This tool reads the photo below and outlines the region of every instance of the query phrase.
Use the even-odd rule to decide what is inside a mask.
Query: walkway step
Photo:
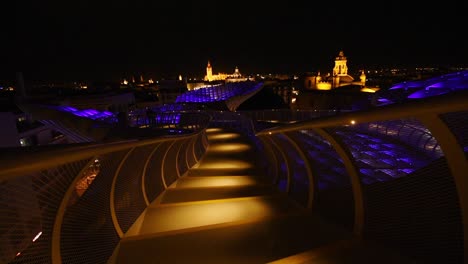
[[[182,177],[170,187],[178,188],[197,187],[223,187],[232,186],[230,187],[239,186],[251,186],[263,183],[260,180],[254,177],[250,176],[194,176],[190,177]]]
[[[144,235],[203,226],[253,219],[272,217],[279,214],[284,214],[297,212],[302,210],[301,208],[284,197],[279,195],[274,196],[261,196],[201,201],[164,204],[151,204],[144,212],[140,221],[137,221],[127,233],[129,235]]]
[[[207,200],[220,199],[237,198],[241,197],[262,196],[268,195],[274,193],[270,186],[262,185],[244,185],[242,186],[231,186],[209,187],[193,187],[171,188],[167,189],[161,199],[160,204],[185,202]]]
[[[212,168],[206,167],[199,167],[190,169],[187,173],[187,176],[231,176],[252,175],[257,175],[258,173],[258,169],[256,168],[246,168],[230,167],[226,166],[225,168],[211,167]],[[222,164],[227,164],[225,163],[219,163]]]
[[[328,224],[307,214],[300,213],[263,220],[238,223],[233,223],[193,230],[192,232],[160,234],[152,237],[148,236],[132,237],[122,239],[117,259],[118,264],[135,263],[145,264],[149,263],[172,264],[184,263],[224,264],[255,263],[262,264],[289,256],[320,245],[330,243],[334,240],[350,237],[349,233]]]

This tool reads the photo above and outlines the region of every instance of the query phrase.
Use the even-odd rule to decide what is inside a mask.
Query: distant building
[[[0,122],[2,125],[2,135],[0,138],[0,148],[7,147],[20,147],[55,144],[59,144],[70,143],[70,140],[66,136],[50,127],[32,119],[31,115],[23,112],[13,104],[7,109],[0,109]]]
[[[206,69],[206,74],[204,78],[204,80],[209,82],[216,81],[237,82],[241,82],[245,81],[250,80],[250,78],[242,75],[239,70],[237,66],[236,67],[234,73],[230,74],[224,73],[213,74],[213,69],[209,60]]]
[[[304,76],[303,85],[304,89],[301,91],[294,91],[291,96],[290,107],[293,109],[326,110],[349,110],[364,109],[370,107],[370,102],[369,93],[374,93],[381,88],[375,87],[370,87],[366,86],[367,77],[363,69],[356,78],[348,73],[347,59],[342,50],[335,59],[334,67],[331,72],[323,75],[319,72],[315,75],[308,75]]]
[[[309,90],[329,90],[334,89],[345,86],[354,85],[360,86],[365,89],[366,85],[366,76],[364,71],[362,69],[360,76],[358,76],[357,80],[348,74],[347,59],[343,51],[340,51],[338,55],[335,59],[335,64],[332,73],[328,73],[325,75],[321,75],[319,71],[316,75],[305,76],[304,81],[304,87]],[[363,92],[376,92],[371,90],[373,89],[368,88],[368,90],[363,90]]]

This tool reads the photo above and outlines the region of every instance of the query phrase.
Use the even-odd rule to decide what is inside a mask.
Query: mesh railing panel
[[[188,168],[190,168],[196,164],[197,160],[196,158],[200,158],[199,157],[195,157],[195,155],[202,157],[201,156],[204,152],[204,145],[200,142],[197,140],[190,140],[184,153],[186,161]],[[200,148],[198,148],[198,143],[200,146]],[[195,148],[195,154],[194,153],[194,149],[192,148]]]
[[[316,132],[331,142],[336,149],[342,148],[341,154],[352,179],[353,193],[356,200],[354,232],[368,242],[384,245],[417,263],[464,263],[467,259],[466,205],[465,198],[467,190],[466,185],[466,161],[457,150],[458,142],[468,160],[468,124],[467,93],[460,92],[459,94],[448,95],[392,105],[323,119],[278,126],[257,133],[262,139],[286,132],[290,134],[311,130]],[[313,165],[330,163],[323,159],[323,152],[318,152],[310,161]],[[453,134],[457,141],[453,142],[445,127],[444,123]],[[317,144],[301,145],[304,149],[313,149]],[[320,200],[321,185],[318,183],[320,191],[316,201]],[[437,122],[436,115],[445,123]]]
[[[179,176],[177,174],[177,166],[175,157],[177,157],[177,153],[180,146],[183,142],[184,141],[179,140],[174,143],[169,149],[163,164],[164,176],[165,181],[167,186],[169,186],[177,180]]]
[[[428,129],[426,129],[422,123],[415,119],[403,119],[399,120],[392,120],[368,123],[364,123],[354,126],[354,130],[359,130],[367,134],[374,135],[378,137],[392,138],[397,141],[405,144],[413,148],[421,150],[423,155],[429,156],[433,158],[437,158],[443,155],[442,151],[439,145]]]
[[[266,145],[269,140],[264,137],[258,137],[257,148],[263,156],[260,160],[262,161],[259,165],[263,172],[259,175],[267,182],[274,185],[278,178],[278,163],[276,162],[276,158],[274,153],[271,149],[271,147]]]
[[[119,164],[127,152],[127,150],[105,155],[98,157],[100,164],[100,169],[93,182],[89,186],[87,190],[75,201],[69,204],[64,216],[61,233],[61,254],[63,263],[105,263],[112,253],[120,238],[116,232],[111,218],[110,203],[110,193],[112,182]]]
[[[119,224],[123,232],[126,232],[146,207],[142,192],[142,176],[147,157],[151,154],[156,145],[148,145],[133,149],[125,160],[121,167],[115,183],[114,200],[114,204],[117,217],[119,221]]]
[[[407,176],[388,182],[381,182],[366,186],[365,195],[367,203],[365,236],[378,241],[390,247],[399,249],[406,255],[421,259],[426,263],[463,263],[463,231],[457,193],[451,175],[444,158],[441,158]]]
[[[199,160],[200,160],[204,153],[205,153],[206,149],[205,145],[203,143],[203,139],[204,137],[207,141],[206,136],[206,134],[204,133],[199,135],[197,140],[195,143],[195,151],[196,159]],[[195,160],[192,165],[191,163],[191,166],[195,165]]]
[[[330,129],[332,133],[338,136],[351,153],[361,174],[361,182],[365,185],[377,182],[383,182],[388,181],[405,176],[417,169],[427,165],[432,158],[426,156],[424,152],[415,149],[403,142],[400,142],[392,137],[374,135],[369,133],[361,132],[362,130],[356,130],[352,127],[342,127]]]
[[[302,131],[291,133],[290,134],[300,146],[304,149],[311,167],[316,182],[314,208],[322,215],[331,221],[351,229],[354,224],[354,200],[351,182],[341,158],[330,143],[321,136],[312,130],[302,130]]]
[[[289,192],[289,196],[306,208],[308,200],[309,192],[309,186],[310,184],[304,162],[300,155],[284,135],[278,134],[273,137],[277,143],[279,148],[286,154],[288,165],[292,173],[290,176],[291,179]]]
[[[368,133],[361,127],[372,127],[374,123],[357,126],[351,126],[337,127],[328,129],[349,151],[359,172],[366,206],[364,232],[365,237],[375,240],[392,248],[397,248],[409,256],[425,260],[431,263],[444,260],[444,263],[454,263],[462,257],[461,220],[456,189],[445,161],[435,155],[428,155],[427,148],[418,148],[421,142],[430,140],[424,135],[430,135],[427,129],[419,123],[416,130],[405,122],[398,130],[397,134],[388,135],[388,131],[394,130],[392,126],[386,126],[387,133]],[[389,121],[389,125],[399,121]],[[433,145],[439,145],[434,141]],[[380,130],[376,128],[373,132]]]
[[[1,238],[1,248],[0,261],[4,263],[51,263],[51,241],[53,228],[55,221],[55,217],[65,194],[73,181],[87,161],[85,160],[41,171],[33,174],[19,177],[2,182],[0,186],[1,220],[0,232]]]
[[[285,122],[307,120],[314,119],[320,117],[334,115],[338,112],[331,110],[301,110],[279,109],[272,109],[270,110],[248,111],[239,111],[237,112],[255,121],[281,122]]]
[[[278,177],[278,173],[277,169],[276,162],[268,146],[264,145],[264,140],[259,137],[253,136],[249,138],[253,141],[252,142],[255,147],[258,154],[256,157],[256,165],[258,170],[262,172],[259,176],[264,180],[268,182],[275,182],[277,177]]]
[[[272,152],[273,154],[274,152],[275,159],[277,163],[278,177],[276,178],[276,182],[274,183],[278,188],[280,191],[285,192],[287,191],[288,178],[287,177],[288,171],[287,162],[284,155],[281,151],[276,144],[274,144],[272,139],[267,137],[266,140],[266,144],[270,144]]]
[[[179,134],[196,132],[206,127],[210,119],[210,116],[204,113],[198,112],[185,112],[181,111],[167,112],[157,112],[150,109],[138,109],[131,112],[128,118],[129,125],[133,127],[146,128],[152,128],[163,129],[169,134]]]
[[[265,171],[270,179],[272,184],[278,187],[279,191],[286,192],[287,182],[287,169],[286,162],[283,156],[277,147],[269,136],[261,136],[260,139],[261,143],[267,151],[267,156],[270,162]]]
[[[18,167],[8,165],[9,159],[2,161],[5,166],[0,184],[0,263],[51,263],[52,259],[66,263],[106,263],[114,251],[121,237],[131,226],[147,206],[143,190],[149,201],[153,201],[164,189],[162,176],[164,171],[168,185],[178,178],[176,160],[181,162],[183,170],[187,170],[187,155],[178,155],[180,149],[189,147],[194,160],[193,145],[188,142],[194,142],[198,155],[202,156],[206,148],[202,141],[206,134],[202,133],[188,138],[168,138],[161,143],[127,142],[106,144],[74,146],[32,149],[40,154],[19,148],[15,149],[27,163]],[[33,168],[46,168],[33,173],[28,172]],[[61,162],[69,162],[64,165],[56,166]],[[8,170],[15,174],[6,174]]]
[[[440,115],[441,119],[444,121],[451,131],[456,137],[459,144],[462,148],[468,159],[468,111],[460,111],[458,112],[447,113]]]
[[[181,177],[188,169],[189,169],[187,163],[187,152],[189,149],[192,153],[192,145],[193,139],[184,139],[186,140],[182,140],[182,142],[179,146],[178,154],[176,158],[177,160],[177,166]]]
[[[157,149],[151,157],[150,161],[147,168],[145,178],[145,188],[148,199],[150,202],[157,198],[157,196],[163,192],[165,188],[161,179],[161,166],[162,168],[164,154],[166,150],[171,144],[171,142],[164,142],[159,145]]]
[[[243,133],[249,136],[253,136],[255,132],[253,130],[251,119],[247,118],[239,113],[235,112],[225,111],[210,111],[209,113],[212,118],[210,122],[210,127],[219,127],[223,128],[232,129]]]

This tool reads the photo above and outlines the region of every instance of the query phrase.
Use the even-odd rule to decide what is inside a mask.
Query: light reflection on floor
[[[223,130],[220,128],[210,128],[206,129],[207,134],[208,133],[213,133],[220,132]]]
[[[240,137],[240,134],[234,133],[222,133],[224,134],[208,135],[208,139],[211,141],[212,140],[220,140],[231,139],[235,139]]]
[[[276,208],[275,204],[271,198],[267,197],[248,197],[250,198],[226,199],[211,201],[191,202],[160,206],[155,208],[148,208],[139,226],[136,226],[125,235],[128,236],[141,235],[203,226],[246,220],[253,218],[260,218],[272,216],[280,208]]]
[[[185,177],[180,179],[175,185],[175,187],[188,187],[192,188],[201,187],[215,187],[238,186],[242,186],[253,185],[257,183],[257,182],[253,177],[249,176],[209,176],[205,177]]]
[[[216,159],[215,161],[212,161],[208,163],[201,164],[196,168],[203,169],[211,169],[215,170],[230,169],[243,169],[254,168],[255,166],[251,163],[246,161],[234,160],[227,160],[229,159],[224,160],[220,159]]]
[[[223,144],[218,144],[211,146],[210,147],[210,151],[215,152],[241,152],[249,150],[251,150],[251,148],[248,144],[236,143],[227,143]]]

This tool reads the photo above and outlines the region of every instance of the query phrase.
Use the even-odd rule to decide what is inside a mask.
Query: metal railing
[[[168,130],[168,129],[180,131],[196,131],[207,125],[211,118],[209,115],[199,110],[178,111],[156,112],[150,109],[135,111],[128,115],[128,125],[131,127],[144,128],[163,129]]]
[[[121,238],[148,205],[169,186],[198,162],[206,150],[208,142],[205,133],[205,127],[196,126],[197,130],[189,134],[174,136],[162,136],[154,138],[124,140],[111,143],[89,143],[65,145],[54,145],[30,148],[1,149],[0,159],[0,263],[105,263],[112,255]]]
[[[237,111],[237,113],[240,113],[256,121],[275,122],[281,123],[285,123],[301,121],[313,119],[326,116],[330,116],[340,114],[347,111],[339,112],[335,110],[305,110],[275,109],[269,110],[243,111]]]
[[[468,161],[468,93],[456,93],[408,103],[305,120],[275,127],[256,132],[248,113],[209,112],[211,125],[236,128],[246,133],[259,144],[266,172],[280,189],[300,203],[330,220],[349,228],[360,238],[372,240],[400,250],[407,255],[430,262],[458,263],[467,262],[468,234]],[[105,263],[112,255],[121,238],[145,208],[160,194],[201,158],[208,144],[204,129],[197,121],[188,125],[196,131],[190,134],[137,140],[133,139],[104,144],[90,143],[35,148],[5,149],[0,154],[0,262],[21,263]],[[178,117],[172,116],[155,125],[171,124]],[[138,117],[141,122],[149,122]]]
[[[257,132],[270,163],[268,172],[279,188],[297,201],[337,223],[346,226],[360,238],[378,242],[423,262],[468,263],[468,164],[467,160],[468,146],[468,92],[458,92],[431,98],[337,115],[280,125]]]

